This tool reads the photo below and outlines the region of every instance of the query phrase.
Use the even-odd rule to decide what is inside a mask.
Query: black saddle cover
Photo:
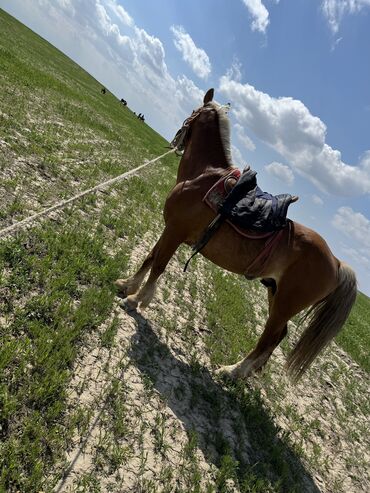
[[[221,215],[240,228],[250,229],[261,232],[272,232],[284,228],[288,221],[286,217],[288,209],[293,197],[289,194],[272,195],[261,190],[257,185],[256,172],[248,167],[243,172],[237,183],[228,195],[218,210]]]

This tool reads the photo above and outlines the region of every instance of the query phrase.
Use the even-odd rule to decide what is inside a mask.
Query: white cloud
[[[332,225],[338,230],[351,240],[350,246],[346,245],[342,245],[341,250],[355,262],[363,268],[365,268],[370,271],[370,251],[369,247],[370,243],[370,220],[366,216],[359,212],[355,212],[351,207],[340,207],[332,220]]]
[[[244,4],[248,10],[250,14],[253,19],[252,26],[252,30],[256,30],[265,33],[267,27],[269,23],[269,13],[265,6],[261,0],[242,0]]]
[[[312,197],[312,202],[316,205],[322,206],[324,203],[324,202],[321,197],[315,194],[313,194]]]
[[[96,5],[96,9],[98,22],[105,35],[112,35],[117,38],[117,42],[121,35],[119,28],[117,24],[113,23],[104,6],[98,2]]]
[[[57,0],[57,2],[61,8],[62,8],[67,11],[69,10],[72,15],[75,15],[75,10],[73,6],[73,0]]]
[[[192,108],[199,106],[203,99],[204,95],[204,91],[197,87],[193,81],[189,79],[184,75],[177,77],[176,84],[176,90],[175,97],[180,103]],[[183,120],[184,119],[184,115],[182,115]]]
[[[122,6],[118,4],[116,0],[106,0],[106,4],[109,9],[119,18],[122,23],[128,26],[134,26],[134,21],[132,17],[129,14]]]
[[[175,46],[180,52],[184,61],[188,64],[197,76],[206,80],[211,71],[211,64],[207,53],[202,49],[197,47],[190,35],[186,32],[182,26],[172,26],[171,30],[174,35],[174,42]]]
[[[32,10],[32,15],[27,15],[34,20],[31,27],[72,58],[120,98],[124,97],[132,109],[145,113],[146,121],[170,140],[185,118],[196,107],[200,105],[204,94],[195,83],[184,75],[173,76],[167,67],[165,49],[160,39],[138,26],[130,14],[115,0],[40,0],[24,3],[24,0],[13,0],[13,4],[18,11]]]
[[[232,103],[233,114],[240,125],[252,131],[254,135],[279,153],[290,165],[293,171],[307,178],[322,191],[338,195],[350,196],[370,193],[370,170],[368,156],[363,157],[357,166],[348,165],[342,161],[340,151],[331,148],[326,142],[326,125],[317,117],[313,116],[302,102],[289,97],[275,98],[256,89],[251,85],[242,83],[231,78],[231,73],[229,72],[220,79],[219,91]]]
[[[361,166],[366,170],[370,172],[370,150],[366,150],[361,157],[360,162]]]
[[[332,44],[331,49],[331,51],[334,51],[339,44],[342,40],[344,38],[340,37],[336,39],[335,39]]]
[[[256,147],[254,143],[251,139],[245,132],[243,127],[238,123],[234,124],[234,126],[236,133],[237,137],[239,140],[247,150],[254,151]]]
[[[367,269],[370,270],[370,259],[363,250],[358,250],[352,247],[346,246],[342,246],[342,251],[353,260]]]
[[[370,244],[370,220],[361,213],[360,212],[356,212],[350,207],[340,207],[334,217],[332,223],[335,228],[344,233],[347,237],[357,241],[362,247],[367,249],[369,256],[370,254],[369,246]]]
[[[323,13],[326,18],[330,28],[333,34],[337,33],[339,29],[339,26],[345,14],[354,14],[359,12],[365,7],[370,7],[370,0],[323,0],[321,5],[321,9]]]
[[[242,169],[244,166],[245,161],[238,147],[232,144],[231,147],[232,161],[234,166],[236,166]]]
[[[235,58],[227,72],[228,79],[229,78],[235,80],[233,81],[241,82],[242,78],[242,65],[240,61],[236,58]],[[369,104],[369,108],[370,110],[370,106]]]
[[[152,75],[166,79],[169,75],[165,60],[165,51],[162,42],[157,38],[149,34],[143,29],[135,27],[135,36],[133,36],[133,41],[138,70],[147,77],[149,83]]]
[[[281,163],[277,162],[271,162],[271,163],[265,166],[265,168],[268,173],[284,183],[288,185],[292,185],[294,181],[294,175],[290,167]]]

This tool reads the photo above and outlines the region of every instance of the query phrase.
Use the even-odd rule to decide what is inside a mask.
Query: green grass
[[[207,342],[210,352],[212,361],[215,365],[230,364],[240,359],[253,348],[257,339],[255,332],[256,319],[250,297],[250,293],[251,285],[245,280],[240,280],[235,276],[227,275],[219,268],[211,266],[213,292],[206,298],[206,302],[208,317],[208,326],[211,332]]]
[[[59,221],[47,221],[0,243],[0,334],[2,342],[0,350],[0,491],[39,491],[53,465],[63,460],[65,450],[73,434],[77,416],[65,421],[66,387],[71,377],[71,369],[86,336],[102,324],[110,314],[115,294],[112,283],[126,267],[126,260],[135,236],[147,231],[153,214],[160,218],[161,206],[173,180],[178,160],[170,155],[154,170],[148,170],[145,179],[137,177],[118,186],[116,193],[88,197],[59,215]],[[101,85],[61,53],[0,10],[1,41],[0,50],[0,77],[2,82],[0,139],[6,143],[5,152],[0,154],[0,172],[4,177],[5,201],[0,220],[5,225],[29,215],[28,199],[35,195],[43,206],[141,164],[146,159],[162,154],[166,143],[158,134],[141,122],[111,94],[100,95]],[[110,347],[116,329],[114,320],[102,335],[102,346]],[[19,156],[32,167],[11,165]],[[16,187],[25,191],[14,198],[13,192]],[[122,237],[126,240],[121,247],[117,246]],[[97,209],[97,201],[104,203]]]
[[[73,192],[82,190],[139,165],[146,159],[162,154],[167,143],[151,128],[141,122],[111,94],[101,95],[101,85],[67,57],[6,14],[1,12],[0,78],[2,87],[0,121],[2,145],[0,156],[0,174],[5,190],[0,219],[6,224],[25,215],[28,196],[36,196],[41,205],[49,205],[57,199],[72,196]],[[16,162],[9,175],[9,163],[21,157],[21,162]],[[27,190],[27,195],[14,193],[17,189]]]
[[[318,420],[303,422],[301,415],[293,408],[283,402],[271,403],[275,410],[265,408],[260,390],[245,386],[226,383],[228,391],[242,409],[246,427],[250,432],[253,445],[263,451],[257,464],[252,468],[247,464],[236,461],[227,452],[221,453],[220,474],[221,484],[225,485],[225,478],[233,478],[241,492],[260,492],[301,491],[300,466],[291,454],[293,449],[297,457],[305,456],[302,445],[317,435],[324,437]],[[254,346],[257,338],[255,330],[256,319],[254,313],[250,291],[250,285],[244,281],[240,282],[233,276],[227,274],[215,267],[211,267],[213,291],[206,298],[208,325],[213,331],[206,339],[212,362],[217,365],[233,363],[246,355]],[[369,342],[370,300],[360,292],[345,327],[335,341],[364,369],[369,371]],[[338,419],[347,424],[357,412],[361,412],[367,417],[370,411],[366,398],[356,395],[360,391],[357,380],[348,380],[342,398],[346,408],[345,414],[341,417],[338,411]],[[289,433],[278,431],[273,423],[273,411],[289,416],[291,432],[299,434],[301,438],[301,444],[296,442]],[[318,443],[314,442],[312,452],[307,459],[314,469],[328,468],[328,459]],[[264,387],[270,399],[276,400],[278,389],[275,384],[271,385],[270,372],[268,368],[262,378]],[[357,432],[353,431],[354,436],[348,436],[348,440],[359,440],[360,427]],[[339,368],[338,375],[342,379],[344,370]],[[362,461],[359,456],[352,461]],[[362,462],[360,468],[365,466]]]
[[[343,329],[337,337],[336,341],[359,365],[367,371],[370,372],[370,356],[369,352],[370,342],[370,298],[359,291],[355,304],[347,321]]]
[[[263,404],[263,399],[259,390],[253,389],[241,382],[237,384],[227,383],[227,390],[242,411],[242,417],[244,425],[249,432],[253,447],[261,452],[257,461],[253,466],[234,459],[228,450],[227,442],[221,436],[220,463],[220,470],[218,480],[219,491],[226,491],[226,480],[231,478],[238,486],[240,492],[296,492],[295,482],[300,483],[300,466],[289,458],[290,442],[283,437],[278,437],[278,431],[273,423],[273,417]],[[207,340],[212,362],[217,365],[234,363],[244,357],[255,345],[257,338],[255,328],[257,322],[252,305],[250,291],[250,285],[245,281],[240,282],[231,275],[226,275],[220,269],[212,268],[214,292],[207,299],[207,306],[208,324],[212,330]]]

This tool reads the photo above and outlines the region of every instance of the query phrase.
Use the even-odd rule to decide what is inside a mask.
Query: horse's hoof
[[[121,279],[117,279],[114,283],[118,291],[118,295],[122,298],[126,298],[126,297],[135,293],[135,289],[133,283],[129,281],[131,280]]]
[[[147,307],[148,309],[148,307],[150,303],[150,301],[144,301],[146,302],[141,302],[140,305],[140,310],[145,310]]]
[[[231,380],[235,380],[239,378],[240,378],[240,372],[239,367],[236,363],[235,365],[227,365],[219,367],[215,372],[216,375],[220,377],[226,378]]]
[[[123,302],[122,305],[127,311],[134,311],[136,310],[138,306],[138,302],[135,297],[131,295],[126,297]]]
[[[124,298],[125,297],[127,296],[127,284],[125,280],[121,279],[118,279],[113,283],[117,289],[119,295]]]

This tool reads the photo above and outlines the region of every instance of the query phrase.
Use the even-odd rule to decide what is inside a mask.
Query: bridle
[[[202,106],[196,110],[194,110],[190,116],[184,121],[182,126],[177,132],[173,140],[171,141],[170,146],[172,149],[176,148],[175,153],[181,157],[185,147],[185,139],[189,130],[191,125],[198,116],[204,111],[210,110],[207,106]],[[212,109],[216,109],[217,113],[221,110],[229,111],[231,105],[228,104],[224,105],[220,105],[217,109],[213,107]]]
[[[183,123],[182,127],[178,130],[173,140],[171,141],[170,146],[172,148],[176,148],[176,155],[182,155],[182,151],[184,151],[185,145],[184,141],[190,127],[193,121],[199,116],[202,111],[204,107],[200,107],[192,112],[191,116],[186,119]]]

